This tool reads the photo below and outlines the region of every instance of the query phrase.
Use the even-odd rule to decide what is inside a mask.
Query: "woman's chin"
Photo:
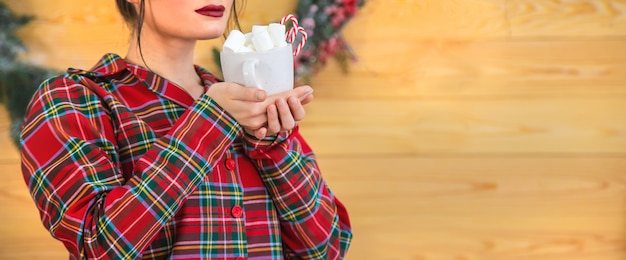
[[[208,25],[205,25],[203,29],[199,32],[198,39],[202,40],[206,40],[218,38],[223,36],[225,32],[225,25],[219,24],[212,24]]]
[[[211,40],[219,38],[223,36],[223,34],[219,34],[215,35],[211,34],[213,35],[204,36],[197,39],[200,40]]]

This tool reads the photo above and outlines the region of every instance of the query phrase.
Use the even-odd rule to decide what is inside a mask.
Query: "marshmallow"
[[[287,45],[285,38],[286,27],[283,25],[276,23],[271,23],[268,27],[268,32],[272,40],[275,47],[283,47],[283,46]]]
[[[288,45],[285,38],[285,33],[286,29],[285,26],[277,23],[273,23],[267,26],[254,25],[251,32],[244,34],[238,30],[232,30],[224,43],[223,48],[223,52],[232,52],[236,53],[243,52],[267,51],[276,48],[284,47]]]
[[[252,30],[253,35],[256,35],[263,32],[263,31],[267,31],[268,30],[268,26],[253,25]]]
[[[241,47],[243,47],[245,43],[246,39],[244,35],[241,31],[237,30],[232,30],[224,43],[223,48],[224,51],[238,52]]]
[[[258,31],[258,33],[253,33],[252,42],[254,46],[254,48],[258,51],[266,51],[270,50],[274,48],[274,44],[267,30],[263,31]]]

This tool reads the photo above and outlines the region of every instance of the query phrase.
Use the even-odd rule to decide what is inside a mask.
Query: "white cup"
[[[286,46],[275,48],[267,51],[247,52],[240,52],[222,51],[220,55],[223,74],[225,82],[231,82],[250,87],[256,87],[265,90],[268,95],[272,95],[293,89],[294,79],[293,51],[291,44]]]

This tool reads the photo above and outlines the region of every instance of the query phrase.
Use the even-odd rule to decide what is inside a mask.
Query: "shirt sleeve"
[[[336,198],[328,187],[322,177],[313,152],[299,133],[297,127],[289,132],[284,132],[272,138],[260,140],[248,135],[245,136],[245,142],[246,152],[258,169],[278,211],[281,222],[281,232],[288,254],[295,254],[296,258],[305,259],[340,259],[344,257],[348,249],[352,237],[352,233],[349,219],[346,209]]]
[[[115,104],[103,105],[104,90],[86,86],[66,77],[60,77],[44,82],[30,103],[22,133],[22,172],[31,194],[39,210],[42,222],[54,237],[64,243],[72,258],[105,259],[138,259],[146,247],[178,210],[232,143],[240,130],[238,123],[206,95],[187,110],[167,134],[156,140],[136,163],[133,172],[122,172],[119,160],[116,156],[116,136],[123,135],[138,142],[147,141],[140,136],[147,133],[139,123],[133,133],[120,133],[121,126],[114,126],[110,117]]]

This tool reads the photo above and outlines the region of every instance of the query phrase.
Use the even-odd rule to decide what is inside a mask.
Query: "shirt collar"
[[[71,73],[79,73],[94,77],[111,77],[123,72],[128,72],[134,75],[148,88],[157,94],[162,96],[186,107],[192,105],[195,101],[188,93],[168,80],[145,68],[138,65],[127,63],[123,58],[113,53],[109,53],[104,55],[90,71],[85,71],[71,68],[67,71]],[[205,92],[212,84],[221,81],[207,70],[199,66],[195,65],[196,71],[203,81]]]
[[[89,76],[98,77],[105,77],[114,75],[123,71],[127,69],[127,64],[119,55],[112,53],[108,53],[101,58],[96,65],[95,65],[88,71],[83,70],[75,68],[70,68],[66,71],[69,73],[86,74]]]

